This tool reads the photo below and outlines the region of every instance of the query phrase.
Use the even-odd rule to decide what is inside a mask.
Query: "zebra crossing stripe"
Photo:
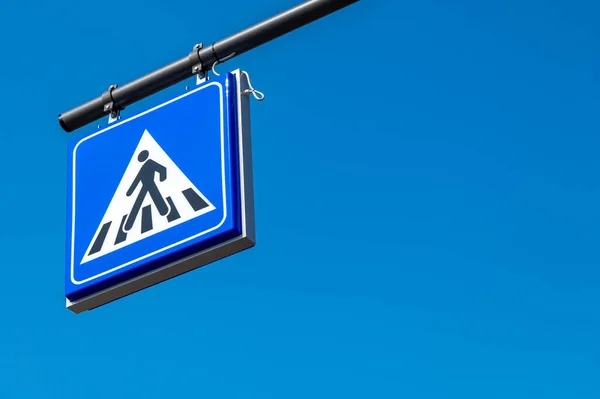
[[[127,218],[127,214],[122,217],[122,218],[115,242],[115,245],[125,241],[127,236],[127,233],[125,233],[124,228]]]
[[[182,192],[187,200],[194,210],[194,211],[198,211],[208,206],[208,205],[192,188],[188,188]]]
[[[99,252],[102,248],[105,239],[109,229],[112,222],[106,222],[102,227],[91,249],[90,250],[90,255]]]
[[[141,232],[144,233],[148,232],[148,231],[152,230],[153,225],[152,220],[152,211],[151,206],[153,205],[146,205],[142,210]]]
[[[102,218],[85,254],[81,260],[81,264],[103,256],[151,236],[217,209],[211,202],[187,177],[146,130],[143,134],[135,150],[119,184]],[[125,231],[126,225],[131,228]]]

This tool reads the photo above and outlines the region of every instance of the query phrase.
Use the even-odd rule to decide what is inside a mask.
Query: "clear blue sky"
[[[76,315],[65,309],[63,287],[67,142],[94,127],[68,134],[59,128],[56,115],[102,93],[111,83],[123,84],[186,54],[196,42],[210,43],[296,4],[298,0],[226,1],[142,0],[102,4],[83,1],[1,1],[0,30],[3,123],[0,128],[1,205],[4,211],[0,233],[0,398],[460,398],[600,398],[600,210],[599,151],[600,67],[598,2],[557,0],[364,1],[220,66],[221,71],[244,68],[267,99],[252,104],[258,242],[255,248],[91,312]],[[129,114],[183,90],[190,79],[129,109]]]

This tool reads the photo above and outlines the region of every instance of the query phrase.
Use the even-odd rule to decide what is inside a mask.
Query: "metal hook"
[[[217,59],[213,64],[212,67],[212,71],[215,76],[220,76],[220,74],[216,72],[215,68],[218,64],[226,61],[231,58],[235,56],[236,53],[234,52],[229,55],[221,60]]]
[[[249,89],[244,90],[243,94],[246,95],[253,94],[254,98],[258,101],[263,101],[265,97],[265,95],[261,92],[253,88],[253,87],[251,83],[249,74],[246,71],[242,71],[242,74],[245,74],[247,78]]]

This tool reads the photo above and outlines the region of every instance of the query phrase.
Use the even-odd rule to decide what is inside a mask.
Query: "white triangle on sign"
[[[83,257],[81,264],[85,263],[185,222],[216,209],[214,205],[197,189],[154,139],[147,130],[145,130],[104,215]]]

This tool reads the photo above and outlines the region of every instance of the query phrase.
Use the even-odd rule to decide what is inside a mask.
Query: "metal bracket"
[[[192,67],[192,73],[195,74],[199,74],[203,72],[202,69],[202,62],[199,56],[199,51],[203,48],[203,44],[199,43],[194,46],[192,51],[189,53],[188,58]]]
[[[199,84],[205,81],[207,77],[206,71],[203,70],[202,66],[202,62],[199,56],[199,51],[203,48],[203,44],[199,43],[194,46],[192,51],[189,53],[188,58],[189,61],[192,66],[192,73],[196,75],[196,84]]]
[[[114,100],[112,96],[112,91],[119,86],[115,84],[109,87],[107,91],[102,94],[102,98],[103,108],[104,112],[109,114],[109,123],[116,121],[119,117],[121,109],[114,106]]]

